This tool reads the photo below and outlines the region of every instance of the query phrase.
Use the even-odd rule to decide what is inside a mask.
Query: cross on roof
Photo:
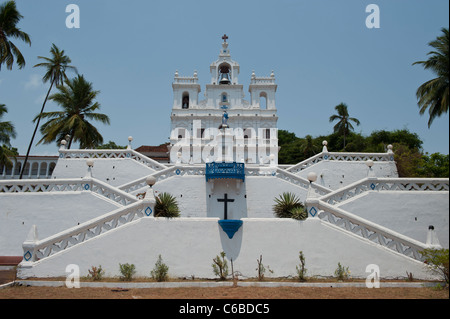
[[[226,44],[226,40],[228,39],[228,37],[225,33],[222,38]]]

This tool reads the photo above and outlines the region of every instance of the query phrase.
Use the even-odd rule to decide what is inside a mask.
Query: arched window
[[[267,94],[265,92],[261,92],[260,95],[260,108],[263,109],[267,109]]]
[[[218,68],[218,83],[221,84],[231,84],[231,69],[230,65],[226,63],[222,63]]]
[[[228,102],[228,97],[226,93],[222,93],[221,98],[221,102],[226,103]]]
[[[182,96],[182,108],[184,109],[188,109],[189,107],[189,94],[188,92],[184,92]]]

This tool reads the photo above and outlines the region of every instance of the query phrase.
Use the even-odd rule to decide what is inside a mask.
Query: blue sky
[[[111,120],[111,126],[97,125],[106,141],[111,140],[126,146],[128,136],[134,136],[133,148],[143,145],[158,145],[167,141],[170,134],[170,115],[173,97],[171,84],[176,69],[182,75],[191,76],[196,69],[202,89],[199,98],[203,99],[204,85],[209,82],[209,64],[218,57],[223,33],[227,33],[232,59],[240,63],[240,83],[244,85],[245,99],[249,100],[248,87],[252,70],[259,76],[269,76],[273,69],[278,86],[276,100],[279,118],[278,128],[294,132],[298,137],[324,135],[332,132],[333,124],[328,121],[336,105],[343,102],[348,105],[350,115],[362,121],[355,131],[368,135],[375,130],[390,130],[407,128],[421,137],[425,151],[449,154],[449,114],[435,120],[431,128],[427,127],[428,117],[419,115],[415,93],[420,85],[434,76],[413,62],[425,59],[431,48],[426,44],[441,34],[441,28],[449,25],[449,2],[445,0],[418,1],[390,0],[322,0],[318,1],[282,0],[275,1],[257,0],[223,1],[211,0],[165,1],[71,0],[16,0],[18,8],[23,17],[18,26],[32,37],[31,47],[15,41],[26,59],[26,68],[9,71],[4,68],[0,71],[0,103],[6,104],[9,110],[3,120],[12,121],[19,135],[11,143],[24,155],[34,128],[32,120],[39,112],[49,85],[42,83],[43,69],[32,67],[39,62],[36,56],[48,56],[52,42],[65,51],[79,71],[101,93],[98,97],[102,112],[108,114]],[[367,4],[376,3],[380,9],[380,29],[368,29],[365,24]],[[74,3],[80,7],[80,29],[66,28],[66,5]],[[57,154],[57,144],[33,146],[31,153],[35,155]],[[57,110],[57,106],[49,101],[45,111]]]

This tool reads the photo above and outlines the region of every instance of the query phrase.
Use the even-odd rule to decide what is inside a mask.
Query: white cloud
[[[42,86],[42,81],[41,77],[37,74],[31,74],[27,82],[25,82],[25,89],[36,89]]]

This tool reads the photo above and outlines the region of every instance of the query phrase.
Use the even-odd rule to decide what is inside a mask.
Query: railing
[[[225,178],[241,179],[243,182],[245,179],[245,167],[244,163],[235,163],[237,162],[230,163],[213,162],[209,163],[206,163],[206,181],[209,181],[210,179]]]
[[[420,251],[430,247],[420,242],[374,223],[352,214],[320,200],[317,202],[318,212],[318,218],[355,235],[387,248],[395,252],[414,259],[416,260],[423,261],[423,257],[420,253]]]
[[[96,158],[103,159],[118,158],[131,159],[136,161],[148,167],[157,171],[162,170],[166,168],[166,166],[133,150],[126,149],[114,150],[72,150],[60,149],[59,152],[60,153],[59,158],[69,159],[72,158]]]
[[[7,193],[39,193],[62,192],[77,192],[88,191],[111,200],[120,205],[125,206],[138,201],[135,197],[105,183],[93,178],[86,178],[82,179],[51,179],[45,180],[41,179],[31,180],[4,180],[0,181],[0,195]]]
[[[286,169],[286,171],[293,173],[297,173],[313,165],[325,160],[346,161],[365,161],[369,160],[376,161],[394,161],[394,153],[356,153],[326,152],[322,152],[305,160]]]
[[[335,205],[368,191],[445,191],[449,191],[449,179],[443,178],[371,178],[369,177],[332,192],[320,198],[323,201],[331,205]]]
[[[152,210],[148,201],[141,200],[124,207],[119,208],[112,212],[94,219],[42,240],[28,240],[24,242],[23,247],[24,252],[23,257],[22,266],[26,266],[41,259],[46,258],[64,250],[84,242],[107,232],[151,214]]]
[[[156,183],[157,183],[174,176],[186,175],[199,176],[205,176],[205,165],[191,166],[184,166],[180,167],[175,165],[175,166],[170,167],[150,175],[156,178]],[[146,180],[148,176],[146,176],[125,184],[119,187],[119,189],[127,193],[132,193],[143,188],[147,186]]]

